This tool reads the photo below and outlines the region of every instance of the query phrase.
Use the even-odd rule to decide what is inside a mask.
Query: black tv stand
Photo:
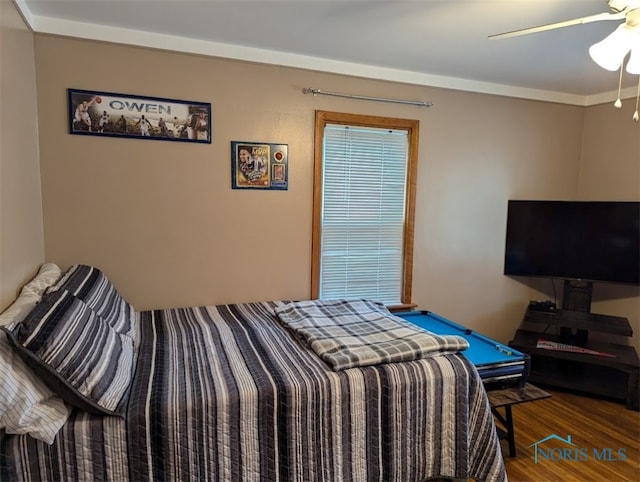
[[[590,314],[590,310],[592,298],[593,283],[589,281],[583,282],[579,280],[574,280],[566,279],[563,285],[563,309],[588,314]],[[586,343],[588,338],[588,329],[579,326],[575,334],[576,340],[581,343]],[[569,339],[573,336],[569,327],[563,325],[560,329],[562,337]]]
[[[531,356],[531,370],[529,378],[531,383],[562,388],[625,401],[627,408],[640,412],[640,360],[634,347],[618,343],[598,342],[589,340],[589,331],[627,337],[632,336],[632,329],[627,318],[597,314],[576,310],[566,309],[567,304],[563,303],[563,309],[555,312],[544,312],[527,309],[521,324],[509,346]],[[570,351],[557,351],[537,347],[539,339],[585,348],[614,356],[596,355]]]

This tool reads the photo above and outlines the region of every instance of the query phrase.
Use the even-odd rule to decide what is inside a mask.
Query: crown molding
[[[586,107],[613,101],[618,97],[616,91],[587,96],[519,87],[502,84],[476,81],[464,79],[341,61],[303,55],[221,43],[135,30],[32,15],[24,0],[13,0],[28,27],[35,33],[158,49],[175,52],[193,54],[310,70],[365,78],[502,96],[573,105]],[[627,88],[622,91],[621,98],[629,98],[635,96],[635,88]]]

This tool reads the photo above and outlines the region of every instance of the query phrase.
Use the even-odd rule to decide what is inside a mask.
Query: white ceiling
[[[588,57],[588,47],[606,37],[623,21],[605,21],[579,25],[501,40],[489,40],[487,35],[591,15],[608,11],[606,0],[415,0],[411,1],[343,0],[254,0],[13,0],[34,32],[114,42],[334,72],[388,80],[584,105],[590,105],[615,99],[619,73],[602,70]],[[635,97],[638,77],[625,73],[623,79],[624,97]],[[321,89],[321,85],[308,86]]]

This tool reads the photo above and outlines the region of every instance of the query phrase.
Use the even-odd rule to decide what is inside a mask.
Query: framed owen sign
[[[212,143],[211,134],[212,111],[210,103],[188,101],[113,93],[109,92],[68,89],[69,129],[70,134],[117,137],[202,143]]]

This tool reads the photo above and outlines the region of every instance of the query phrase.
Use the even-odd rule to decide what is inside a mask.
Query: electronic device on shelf
[[[547,312],[554,313],[556,312],[556,303],[552,301],[548,300],[531,300],[529,304],[529,309],[535,311]]]

